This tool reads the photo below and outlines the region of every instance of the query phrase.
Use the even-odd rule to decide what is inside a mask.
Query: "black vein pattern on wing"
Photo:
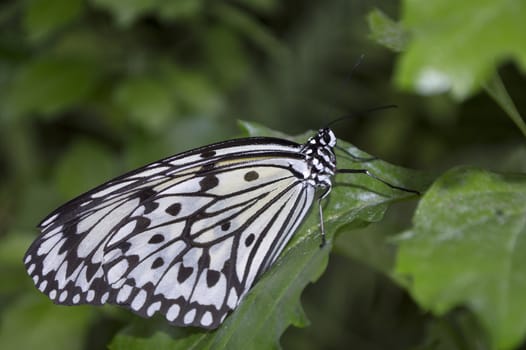
[[[227,277],[227,291],[234,287],[241,298],[255,281],[255,279],[249,284],[247,284],[247,271],[242,281],[239,281],[234,270],[236,265],[235,256],[231,255],[232,262],[226,265],[221,272]],[[256,218],[267,210],[296,186],[297,186],[297,181],[288,187],[275,197],[271,198],[264,207],[250,217],[246,223],[223,240],[233,236],[237,236],[233,243],[232,252],[235,252],[239,243],[239,236]],[[197,281],[196,281],[193,286],[189,299],[185,301],[181,316],[189,309],[196,308],[200,305],[200,310],[196,316],[200,316],[204,311],[211,311],[215,315],[214,320],[219,322],[222,316],[226,315],[232,308],[225,306],[227,295],[224,295],[223,308],[219,310],[215,310],[211,308],[205,308],[201,305],[194,303],[187,304],[188,300],[191,300],[197,286]],[[147,287],[151,292],[151,302],[162,301],[162,305],[170,305],[174,302],[161,297],[153,295],[156,288],[173,265],[179,262],[179,259],[186,254],[189,250],[197,245],[192,244],[192,246],[188,245],[178,256],[173,258],[163,275],[159,278],[157,283]],[[261,232],[259,236],[258,242],[261,242],[272,226],[285,204],[283,204],[270,220],[268,225]],[[181,238],[177,237],[155,251],[144,257],[136,263],[139,264]],[[250,267],[252,259],[260,244],[256,244],[253,248],[247,265],[247,269]],[[197,280],[199,277],[208,266],[207,264],[198,264]],[[278,232],[287,234],[291,233],[290,228],[283,230]],[[256,279],[266,270],[260,267]],[[145,317],[144,311],[147,308],[143,308],[137,312]],[[267,255],[272,255],[277,256],[280,252],[268,252]],[[174,324],[181,324],[182,319],[176,319]],[[293,212],[289,212],[287,220],[291,220]],[[161,306],[161,313],[166,312],[166,307]],[[286,237],[278,237],[278,241],[284,241]],[[216,242],[210,242],[206,247],[218,243]],[[297,203],[303,203],[303,209],[305,206],[305,201]],[[134,280],[129,282],[134,285]],[[183,301],[177,301],[182,305]],[[197,323],[194,325],[201,325]]]
[[[92,231],[95,226],[105,219],[121,206],[126,204],[132,196],[131,191],[127,191],[109,200],[102,201],[103,205],[99,207],[95,207],[79,216],[76,220],[71,220],[66,222],[63,230],[59,230],[51,236],[47,235],[60,225],[50,225],[43,230],[42,239],[35,241],[33,245],[35,248],[28,251],[35,251],[38,247],[43,239],[51,239],[54,235],[75,237],[76,239],[66,240],[65,244],[59,239],[54,245],[62,244],[59,254],[66,251],[76,252],[71,248],[77,248],[83,238],[78,236],[86,235]],[[69,259],[63,259],[61,263],[56,269],[57,272],[64,263],[68,263],[66,275],[70,276],[84,260],[92,258],[94,253],[103,245],[106,244],[109,239],[123,224],[124,220],[112,227],[106,239],[101,239],[88,256],[82,259],[69,254]],[[95,213],[113,206],[115,206],[102,216],[83,232],[75,231],[78,224]],[[88,265],[88,271],[87,275],[88,281],[93,276],[98,268],[96,264]],[[219,169],[205,171],[202,175],[217,174]],[[58,289],[55,284],[50,284],[47,290]],[[176,174],[164,182],[178,178]],[[251,191],[247,189],[238,192],[234,192],[231,196],[241,192]],[[149,196],[145,201],[152,200],[156,197]],[[135,207],[139,206],[143,201],[139,201]],[[132,191],[138,193],[140,198],[141,191]],[[185,192],[184,195],[192,195]],[[223,167],[222,171],[228,170]],[[133,208],[128,211],[133,212]],[[54,247],[48,250],[52,251]]]
[[[297,226],[302,223],[302,217],[305,216],[310,207],[311,201],[305,192],[300,201],[296,202],[294,210],[290,211],[286,219],[286,224],[283,231],[292,233],[296,231]],[[272,244],[265,259],[258,269],[257,276],[261,276],[274,262],[280,254],[291,237],[283,235],[272,242]],[[304,187],[303,192],[308,191]]]

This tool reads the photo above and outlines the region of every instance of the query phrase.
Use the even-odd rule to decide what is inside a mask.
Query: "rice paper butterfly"
[[[38,289],[57,304],[70,305],[85,304],[100,305],[108,303],[125,307],[145,318],[160,313],[173,325],[216,329],[240,302],[261,275],[271,267],[306,216],[314,201],[318,201],[322,246],[325,239],[321,201],[330,194],[334,173],[361,173],[372,177],[393,188],[410,192],[418,192],[392,185],[363,169],[336,169],[335,149],[337,140],[331,128],[322,128],[303,144],[272,137],[254,137],[230,140],[205,146],[163,159],[113,179],[81,195],[58,208],[39,224],[40,234],[27,251],[24,261],[27,271]]]

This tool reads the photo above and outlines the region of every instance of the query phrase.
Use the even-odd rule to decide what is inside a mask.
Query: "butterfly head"
[[[319,130],[317,135],[316,136],[319,140],[320,144],[329,146],[329,147],[333,148],[336,144],[337,139],[333,131],[329,128],[324,128]]]

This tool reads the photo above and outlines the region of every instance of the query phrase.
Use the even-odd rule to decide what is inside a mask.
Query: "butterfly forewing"
[[[145,317],[161,312],[171,324],[215,329],[237,305],[256,280],[273,264],[311,207],[319,180],[312,173],[312,165],[304,147],[281,139],[265,138],[250,138],[223,142],[197,149],[156,162],[110,181],[60,207],[40,224],[41,234],[26,253],[24,263],[37,288],[59,304],[98,304],[111,303],[124,306]],[[316,146],[311,141],[309,148]]]

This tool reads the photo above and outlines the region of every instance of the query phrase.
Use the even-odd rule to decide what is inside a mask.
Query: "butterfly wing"
[[[24,262],[37,287],[56,303],[69,305],[86,303],[93,304],[113,303],[124,306],[143,316],[149,317],[159,311],[173,324],[215,329],[236,306],[258,277],[271,266],[306,214],[314,199],[314,187],[305,182],[302,175],[308,172],[307,165],[299,151],[299,145],[278,139],[252,138],[224,142],[198,149],[154,163],[113,180],[73,200],[57,210],[40,224],[41,234],[26,253]]]

